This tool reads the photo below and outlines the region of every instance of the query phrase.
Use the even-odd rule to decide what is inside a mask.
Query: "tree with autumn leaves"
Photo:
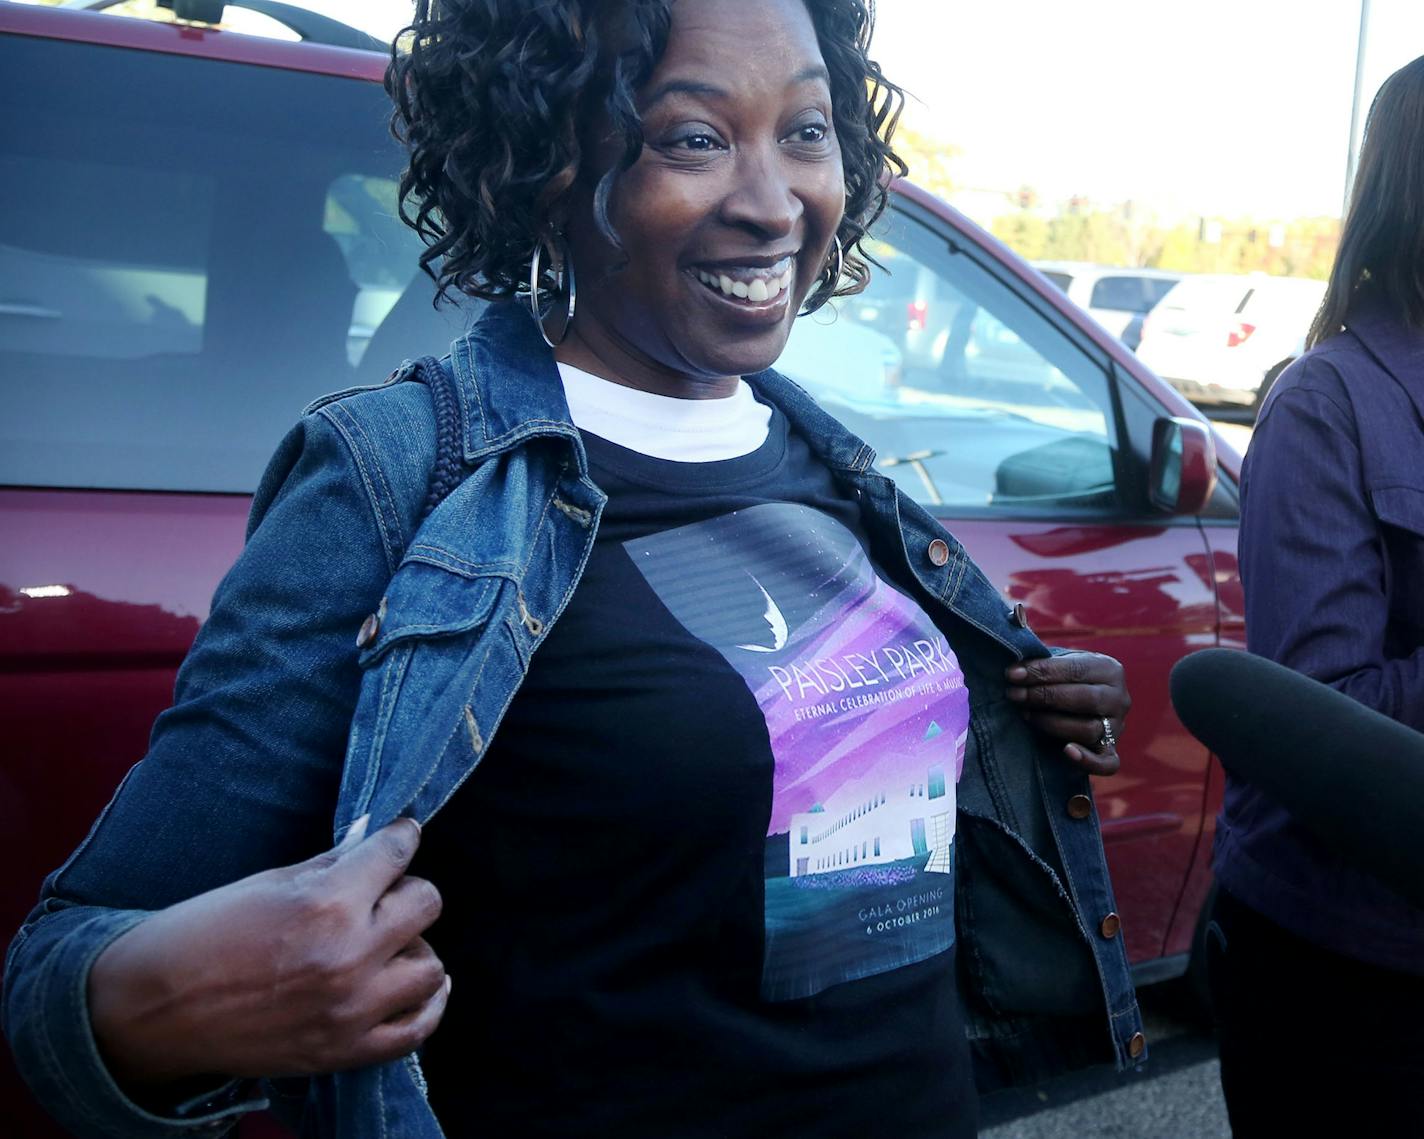
[[[1190,218],[1164,222],[1133,201],[1105,208],[1078,196],[1047,209],[1031,184],[1002,192],[1002,211],[988,223],[992,233],[1029,260],[1060,260],[1173,270],[1183,272],[1244,273],[1260,271],[1279,276],[1327,278],[1339,240],[1339,218],[1264,219],[1254,218]],[[962,150],[907,116],[896,129],[894,146],[908,166],[911,181],[947,200],[963,189],[953,171]]]

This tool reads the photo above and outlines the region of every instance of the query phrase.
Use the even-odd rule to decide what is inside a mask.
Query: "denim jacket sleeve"
[[[122,1092],[106,1071],[88,1024],[87,979],[92,962],[114,939],[155,910],[267,868],[300,861],[328,847],[348,728],[359,687],[354,639],[364,616],[373,610],[391,574],[393,552],[369,495],[369,476],[339,416],[308,414],[281,444],[256,494],[245,549],[218,589],[209,616],[178,676],[174,706],[156,722],[147,756],[130,771],[80,847],[45,883],[40,900],[11,944],[4,979],[3,1026],[22,1074],[46,1108],[78,1137],[218,1134],[240,1114],[264,1103],[238,1089],[164,1117],[143,1109]]]
[[[1302,370],[1267,404],[1250,445],[1244,476],[1240,546],[1249,649],[1329,684],[1362,703],[1415,728],[1424,730],[1424,649],[1393,658],[1387,650],[1390,615],[1389,572],[1378,518],[1372,508],[1358,426],[1343,380],[1329,361],[1307,357],[1297,366]]]

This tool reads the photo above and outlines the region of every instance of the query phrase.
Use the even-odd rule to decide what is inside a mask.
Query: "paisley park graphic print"
[[[926,959],[953,944],[953,846],[957,782],[964,762],[970,708],[962,670],[945,639],[918,605],[879,578],[856,536],[830,516],[799,504],[766,504],[626,542],[624,548],[660,599],[687,631],[719,651],[748,684],[765,718],[774,761],[772,808],[766,845],[764,999],[789,1000]]]

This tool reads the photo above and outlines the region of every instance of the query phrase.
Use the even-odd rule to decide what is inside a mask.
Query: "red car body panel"
[[[946,515],[944,520],[1009,600],[1024,602],[1032,627],[1047,643],[1106,652],[1125,662],[1134,703],[1123,742],[1124,768],[1116,777],[1094,780],[1106,851],[1130,960],[1136,965],[1187,955],[1211,881],[1210,851],[1223,791],[1220,768],[1179,722],[1169,702],[1167,679],[1172,665],[1185,653],[1214,645],[1244,648],[1244,601],[1236,559],[1237,528],[1234,524],[1135,528],[1111,524],[1065,527],[961,519]],[[1024,260],[954,208],[913,183],[897,182],[894,190],[963,235],[1070,321],[1163,406],[1163,414],[1203,420],[1199,411]],[[1239,482],[1241,457],[1233,444],[1213,428],[1219,470],[1234,483]]]
[[[213,589],[241,547],[249,498],[241,495],[26,489],[0,489],[0,725],[5,741],[0,768],[0,817],[8,873],[0,890],[0,929],[8,936],[33,904],[42,879],[79,843],[128,767],[142,756],[153,720],[171,701],[174,674],[207,611]],[[1187,952],[1210,881],[1209,852],[1221,795],[1220,772],[1176,719],[1167,697],[1167,673],[1182,654],[1216,644],[1243,646],[1244,628],[1234,523],[1178,519],[1126,524],[1089,524],[945,516],[945,520],[1009,602],[1023,602],[1032,628],[1048,643],[1108,651],[1126,664],[1135,704],[1124,736],[1122,773],[1096,782],[1097,804],[1131,961],[1150,963]],[[0,34],[67,40],[379,82],[386,62],[376,54],[116,17],[0,3]],[[971,245],[1076,328],[1169,415],[1201,419],[1200,414],[1026,263],[952,208],[910,183],[898,183],[895,192],[936,218],[953,240]],[[5,1060],[0,1063],[0,1111],[8,1135],[52,1136]],[[1240,456],[1218,434],[1218,461],[1224,478],[1239,478]]]
[[[0,490],[0,716],[5,742],[0,763],[0,824],[6,861],[11,868],[0,883],[0,921],[6,938],[35,903],[40,880],[79,844],[128,768],[143,755],[154,718],[172,702],[174,674],[207,612],[212,589],[240,549],[248,500],[240,496],[174,495],[71,491]],[[16,1139],[60,1136],[24,1090],[6,1055],[0,1066],[0,1131]]]
[[[1202,831],[1197,850],[1164,950],[1167,955],[1189,953],[1197,930],[1197,919],[1212,887],[1211,850],[1224,789],[1224,774],[1219,764],[1212,763],[1207,770]],[[1241,650],[1246,649],[1244,599],[1237,555],[1237,531],[1233,528],[1204,528],[1211,555],[1211,569],[1218,597],[1218,645]]]
[[[1134,704],[1121,747],[1127,759],[1119,775],[1096,781],[1095,794],[1119,910],[1131,918],[1122,926],[1132,962],[1161,957],[1177,906],[1179,889],[1163,889],[1165,882],[1183,883],[1191,867],[1202,820],[1202,791],[1209,755],[1178,723],[1167,698],[1167,673],[1182,654],[1216,644],[1216,610],[1213,590],[1200,573],[1204,558],[1201,534],[1195,527],[1064,526],[1048,523],[956,522],[953,528],[990,579],[1000,584],[1008,601],[1024,603],[1032,629],[1049,644],[1104,651],[1128,663]]]
[[[174,673],[208,611],[212,590],[241,547],[248,501],[245,497],[107,492],[2,490],[0,502],[0,690],[6,738],[4,811],[17,814],[4,831],[22,853],[27,873],[6,878],[0,898],[6,922],[34,905],[37,882],[33,870],[57,867],[80,840],[126,770],[143,755],[153,718],[172,702]]]

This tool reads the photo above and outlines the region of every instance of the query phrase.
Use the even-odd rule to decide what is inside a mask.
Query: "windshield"
[[[434,315],[431,282],[417,272],[418,240],[393,214],[402,154],[386,132],[387,96],[370,82],[88,45],[11,39],[0,90],[9,118],[0,153],[0,386],[9,414],[0,418],[0,481],[9,484],[246,492],[253,489],[269,455],[308,401],[323,393],[383,378],[406,357],[444,351],[468,314]]]

